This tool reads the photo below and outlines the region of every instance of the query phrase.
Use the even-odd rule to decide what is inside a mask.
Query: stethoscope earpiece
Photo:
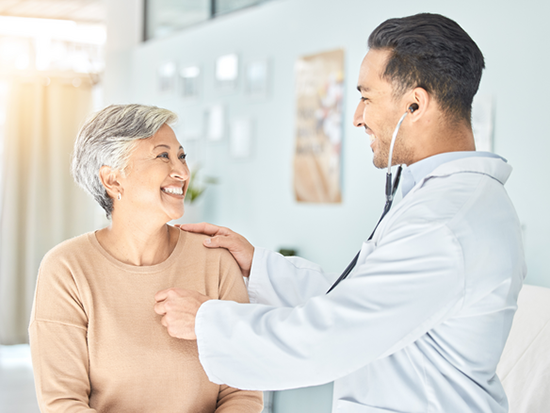
[[[412,113],[417,110],[419,109],[419,107],[417,103],[414,103],[409,106],[408,110]]]

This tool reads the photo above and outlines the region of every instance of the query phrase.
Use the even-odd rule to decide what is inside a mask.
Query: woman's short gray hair
[[[100,168],[104,165],[122,171],[126,168],[128,160],[137,140],[144,139],[151,137],[165,124],[173,124],[177,119],[177,115],[172,111],[158,107],[135,104],[111,105],[92,115],[85,123],[78,134],[75,144],[72,162],[72,173],[75,180],[79,185],[89,192],[105,211],[108,218],[112,215],[113,207],[113,200],[108,194],[99,177]]]

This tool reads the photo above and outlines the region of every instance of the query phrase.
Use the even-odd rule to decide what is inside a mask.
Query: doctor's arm
[[[326,293],[332,283],[336,278],[338,274],[326,274],[319,265],[298,257],[284,257],[280,254],[259,247],[255,247],[244,237],[227,228],[221,227],[206,223],[180,225],[182,230],[210,235],[203,244],[208,248],[225,248],[231,253],[239,265],[244,276],[249,277],[248,290],[251,302],[279,306],[295,306],[303,303],[309,298]]]
[[[231,387],[225,384],[221,384],[219,392],[216,413],[229,413],[233,412],[246,413],[260,413],[263,409],[263,394],[258,392],[243,390]],[[219,298],[221,300],[229,300],[239,303],[248,303],[248,298],[245,286],[238,267],[231,255],[224,251],[220,251],[220,265]]]
[[[410,224],[386,237],[371,255],[354,270],[351,277],[343,282],[330,294],[317,296],[296,307],[277,307],[262,305],[246,305],[212,300],[202,304],[198,310],[195,327],[201,363],[211,381],[245,389],[276,390],[303,387],[326,383],[347,375],[378,358],[390,355],[416,340],[455,311],[462,304],[463,268],[461,249],[454,236],[445,226],[418,228]]]

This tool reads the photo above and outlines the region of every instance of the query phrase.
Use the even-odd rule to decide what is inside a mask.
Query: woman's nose
[[[188,180],[190,175],[189,169],[186,163],[184,163],[179,160],[178,161],[174,163],[173,168],[171,174],[172,177],[179,180],[184,181]]]
[[[363,112],[364,110],[363,109],[364,105],[362,101],[360,101],[357,106],[356,110],[354,114],[353,123],[354,126],[359,127],[364,126]]]

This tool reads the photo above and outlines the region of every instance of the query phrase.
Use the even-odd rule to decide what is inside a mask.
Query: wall
[[[203,162],[205,174],[218,176],[219,184],[208,189],[206,219],[232,228],[244,234],[256,245],[272,248],[283,246],[296,247],[302,256],[322,264],[329,271],[340,271],[352,257],[374,225],[382,208],[384,173],[373,168],[371,153],[365,133],[352,127],[351,117],[359,96],[355,89],[360,62],[365,53],[367,36],[382,20],[426,11],[440,13],[456,20],[475,40],[485,55],[487,65],[479,92],[493,96],[495,107],[495,151],[505,157],[515,169],[506,187],[516,207],[524,228],[526,254],[529,271],[527,282],[550,287],[550,274],[545,256],[550,230],[550,219],[546,211],[550,200],[545,166],[550,146],[547,124],[547,98],[550,94],[550,83],[546,81],[550,66],[547,42],[550,37],[550,27],[546,20],[550,12],[550,3],[545,1],[478,1],[444,2],[433,0],[379,2],[362,0],[275,0],[260,6],[247,9],[188,29],[170,37],[136,46],[131,42],[117,51],[125,58],[108,60],[107,81],[120,81],[115,101],[138,102],[161,105],[177,111],[182,117],[197,116],[210,105],[219,102],[226,104],[228,117],[252,116],[255,121],[254,156],[245,161],[231,159],[227,139],[221,142],[184,142],[191,160]],[[294,140],[294,64],[298,56],[344,47],[346,54],[346,118],[343,153],[343,202],[339,205],[297,204],[292,197],[292,160]],[[270,98],[259,102],[247,100],[240,88],[232,95],[220,95],[213,84],[214,64],[216,57],[229,52],[238,52],[242,63],[262,58],[270,58],[272,71]],[[172,59],[182,65],[199,64],[204,72],[202,97],[196,104],[185,103],[175,95],[162,95],[156,91],[156,71],[158,64]],[[295,393],[278,396],[285,413],[297,412],[296,404]],[[325,388],[317,394],[327,394]]]

